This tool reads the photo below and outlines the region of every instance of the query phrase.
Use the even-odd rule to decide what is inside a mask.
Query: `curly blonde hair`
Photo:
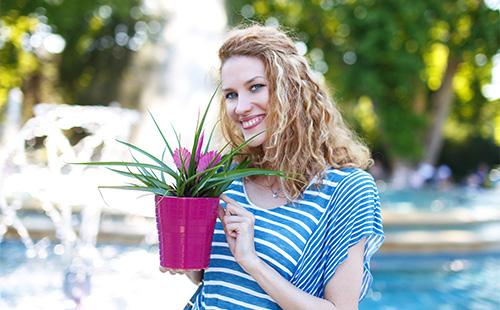
[[[247,147],[242,156],[250,156],[253,166],[284,171],[294,176],[295,180],[289,179],[281,179],[280,184],[289,200],[295,199],[304,191],[306,186],[316,177],[320,180],[326,168],[356,167],[366,169],[373,163],[369,149],[345,123],[335,103],[331,100],[326,87],[315,79],[306,59],[299,54],[291,38],[282,31],[275,28],[256,25],[232,30],[219,50],[221,69],[227,59],[234,56],[250,56],[259,58],[264,64],[270,92],[270,98],[267,114],[266,142],[260,147]],[[223,137],[234,147],[245,141],[241,132],[233,121],[227,116],[223,97],[219,115]]]

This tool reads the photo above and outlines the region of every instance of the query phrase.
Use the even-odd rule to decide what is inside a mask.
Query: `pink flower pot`
[[[204,269],[208,267],[211,249],[211,245],[217,214],[217,208],[219,204],[219,198],[178,197],[162,196],[155,196],[156,212],[156,217],[159,239],[160,265],[165,268],[190,270],[191,269]]]

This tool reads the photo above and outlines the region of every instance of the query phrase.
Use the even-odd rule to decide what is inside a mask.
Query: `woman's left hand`
[[[219,217],[222,223],[230,250],[236,261],[244,270],[259,260],[255,250],[254,239],[254,228],[255,218],[253,214],[241,206],[234,200],[222,194],[221,199],[227,203],[225,210],[219,206]]]

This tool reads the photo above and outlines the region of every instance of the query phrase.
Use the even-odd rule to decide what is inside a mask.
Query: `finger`
[[[246,210],[246,209],[239,205],[229,204],[227,204],[226,209],[227,210],[228,210],[231,215],[235,215],[248,217],[251,216],[252,213]]]
[[[228,223],[230,224],[226,224],[226,229],[230,232],[234,231],[238,231],[240,230],[239,223]]]
[[[233,231],[228,233],[230,237],[235,238],[237,238],[238,234],[237,232]]]
[[[232,237],[236,237],[237,236],[242,232],[248,230],[244,228],[246,227],[246,225],[242,225],[242,223],[229,223],[231,224],[226,224],[226,226],[227,230]]]
[[[235,200],[229,197],[225,194],[223,194],[219,197],[228,204],[239,205],[239,203]]]
[[[240,223],[245,222],[249,219],[248,218],[241,216],[231,215],[227,215],[223,217],[223,221],[225,224],[234,223]]]
[[[223,221],[223,220],[224,215],[225,217],[226,211],[220,204],[218,207],[218,216],[221,221]]]
[[[231,204],[236,204],[237,202],[223,194],[220,198],[226,203],[226,207],[224,209],[225,214],[227,215],[231,215],[231,210],[230,212],[228,206]]]
[[[185,270],[181,269],[172,269],[166,268],[162,266],[159,267],[160,272],[165,273],[167,272],[174,275],[175,274],[184,274],[185,272]]]

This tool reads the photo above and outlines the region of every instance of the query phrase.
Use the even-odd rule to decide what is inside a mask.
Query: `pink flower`
[[[221,160],[221,156],[215,151],[209,151],[209,152],[202,154],[197,166],[196,172],[199,173],[206,170],[207,169],[213,167],[218,164]]]
[[[184,169],[187,173],[188,172],[189,166],[189,162],[191,157],[191,153],[185,148],[182,147],[180,150],[178,148],[174,150],[173,155],[173,159],[175,164],[177,168],[181,171],[183,166],[183,162],[181,161],[184,161]]]

